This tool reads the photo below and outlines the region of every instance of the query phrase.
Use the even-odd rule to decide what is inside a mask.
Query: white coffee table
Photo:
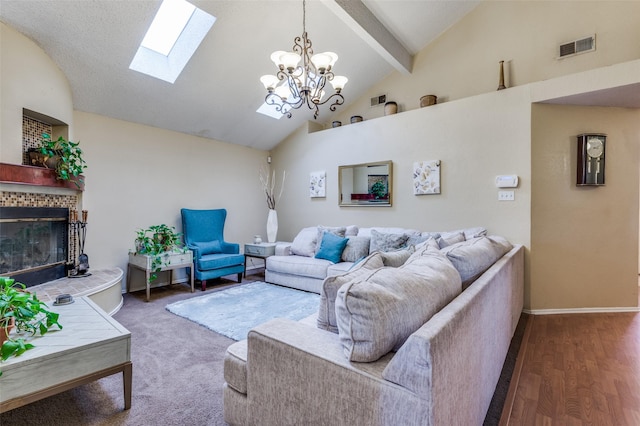
[[[52,330],[44,336],[35,336],[26,340],[37,346],[19,356],[0,363],[3,374],[0,378],[0,413],[10,410],[116,373],[123,373],[124,401],[124,409],[129,409],[131,405],[132,365],[130,355],[131,333],[108,315],[87,297],[77,297],[73,303],[61,306],[49,306],[51,310],[59,313],[62,330]]]

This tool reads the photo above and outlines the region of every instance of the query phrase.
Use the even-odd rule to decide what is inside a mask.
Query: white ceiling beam
[[[327,7],[341,19],[360,37],[366,42],[391,65],[403,74],[411,74],[413,63],[413,57],[404,47],[360,0],[321,0]]]

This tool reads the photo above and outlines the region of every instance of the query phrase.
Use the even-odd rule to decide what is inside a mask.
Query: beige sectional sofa
[[[458,242],[487,234],[486,228],[478,227],[441,232],[424,231],[395,227],[360,227],[352,225],[335,227],[317,226],[304,228],[298,233],[293,242],[279,242],[276,247],[276,255],[266,259],[265,278],[266,282],[317,293],[321,293],[322,283],[327,276],[342,274],[350,269],[356,261],[379,249],[383,251],[393,251],[423,242],[430,237],[435,238],[442,247]],[[324,231],[332,232],[349,240],[339,262],[335,263],[324,259],[316,258],[320,245],[319,241]],[[394,239],[387,239],[388,235],[399,236]]]
[[[481,425],[495,389],[523,305],[524,251],[523,246],[513,246],[500,237],[479,236],[441,249],[433,238],[409,248],[401,265],[385,266],[382,254],[376,250],[346,272],[324,279],[320,291],[322,295],[318,315],[298,322],[284,319],[273,320],[252,329],[247,339],[229,346],[225,360],[224,417],[231,425]]]

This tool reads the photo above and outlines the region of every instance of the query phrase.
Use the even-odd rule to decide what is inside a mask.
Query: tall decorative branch
[[[284,189],[284,185],[286,177],[286,171],[283,172],[282,182],[280,188],[280,190],[277,196],[275,195],[276,191],[276,173],[275,169],[270,175],[268,168],[261,168],[259,172],[259,178],[266,198],[267,204],[269,209],[274,210],[282,195]]]

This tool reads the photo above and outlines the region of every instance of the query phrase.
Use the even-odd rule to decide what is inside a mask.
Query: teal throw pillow
[[[334,263],[340,262],[342,253],[347,244],[348,240],[347,238],[343,238],[328,232],[324,232],[322,238],[319,250],[314,257],[328,260]]]
[[[220,242],[216,240],[217,241],[205,242],[199,242],[193,244],[197,247],[200,252],[200,255],[214,254],[218,253],[222,253],[222,250]]]

